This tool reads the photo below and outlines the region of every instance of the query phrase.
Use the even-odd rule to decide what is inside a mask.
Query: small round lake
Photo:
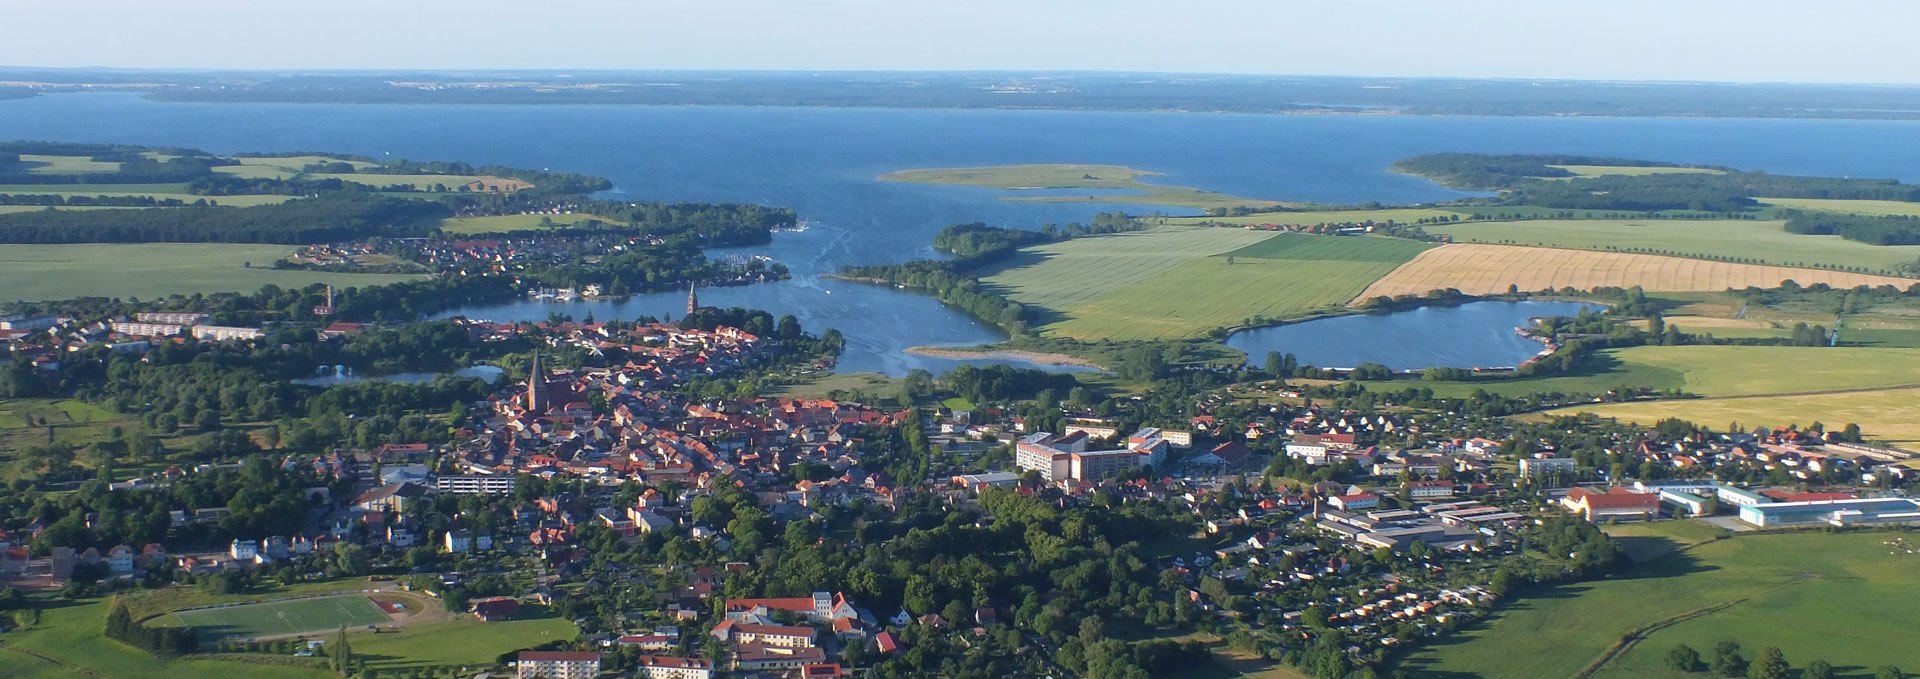
[[[331,386],[356,383],[364,381],[381,381],[407,383],[421,383],[430,382],[441,376],[466,377],[478,378],[490,383],[495,382],[506,371],[502,368],[489,365],[480,365],[464,368],[448,373],[435,373],[407,372],[383,375],[365,376],[354,374],[343,366],[335,365],[316,376],[294,380],[292,383],[309,386]]]
[[[1248,354],[1250,366],[1263,366],[1268,352],[1293,353],[1301,365],[1348,369],[1364,363],[1378,363],[1396,370],[1415,370],[1430,367],[1477,368],[1514,367],[1543,350],[1544,344],[1519,335],[1514,329],[1530,325],[1535,317],[1572,316],[1586,309],[1602,309],[1600,305],[1577,302],[1539,301],[1504,302],[1488,301],[1375,314],[1343,316],[1241,331],[1228,338],[1227,344]]]

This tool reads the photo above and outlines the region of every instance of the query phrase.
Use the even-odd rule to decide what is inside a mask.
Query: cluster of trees
[[[1703,657],[1699,651],[1684,643],[1677,644],[1669,650],[1664,662],[1668,668],[1680,672],[1694,673],[1710,671],[1715,675],[1732,678],[1745,677],[1749,679],[1787,679],[1795,675],[1779,647],[1765,647],[1756,659],[1750,661],[1742,656],[1742,648],[1737,641],[1727,640],[1716,644],[1710,657]],[[1816,660],[1807,664],[1798,675],[1802,679],[1834,679],[1837,675],[1836,667],[1823,660]],[[1897,666],[1887,665],[1877,669],[1874,676],[1878,679],[1904,679],[1905,673]]]
[[[957,271],[951,262],[917,260],[899,264],[842,267],[838,276],[853,280],[900,286],[926,292],[945,304],[959,309],[1012,335],[1027,335],[1029,330],[1023,305],[986,289],[976,277]]]
[[[231,160],[216,158],[197,151],[172,150],[180,153],[164,160],[157,160],[142,154],[141,149],[89,144],[63,144],[39,142],[0,143],[0,159],[11,157],[11,162],[0,162],[0,185],[52,185],[85,184],[91,185],[185,183],[210,175],[213,167],[235,164]],[[119,167],[113,171],[64,174],[39,172],[18,157],[22,154],[31,155],[81,156],[94,161],[119,163]]]
[[[177,198],[162,199],[151,196],[95,196],[52,194],[13,194],[0,194],[0,205],[57,207],[65,206],[120,207],[139,208],[160,207],[211,206],[204,198],[191,203]]]
[[[1430,177],[1443,184],[1457,188],[1502,191],[1499,197],[1483,201],[1493,205],[1530,206],[1574,210],[1744,212],[1758,206],[1755,197],[1776,197],[1920,201],[1920,187],[1893,180],[1791,176],[1713,168],[1714,172],[1675,172],[1638,175],[1605,175],[1565,181],[1576,175],[1556,165],[1597,165],[1647,167],[1693,167],[1628,159],[1549,155],[1492,155],[1452,153],[1417,156],[1394,163],[1394,170]],[[1877,242],[1882,233],[1876,232],[1865,242]],[[1898,240],[1883,244],[1918,242]]]
[[[981,222],[947,226],[935,234],[932,246],[937,250],[964,260],[976,258],[995,259],[1023,246],[1051,241],[1051,237],[1040,232],[988,226]]]
[[[1589,580],[1620,572],[1632,563],[1625,549],[1606,535],[1598,526],[1573,516],[1555,515],[1526,530],[1524,536],[1526,548],[1542,558],[1508,560],[1497,569],[1490,583],[1490,590],[1505,597],[1531,585]]]
[[[1487,190],[1504,189],[1529,180],[1541,178],[1568,178],[1576,176],[1573,172],[1557,166],[1576,165],[1651,167],[1680,167],[1674,164],[1618,158],[1570,155],[1499,155],[1460,153],[1440,153],[1415,156],[1398,161],[1390,165],[1393,171],[1427,177],[1443,185],[1458,189]]]
[[[171,656],[193,653],[198,649],[198,641],[191,627],[171,627],[147,626],[133,620],[125,604],[116,598],[105,623],[105,636],[160,655]]]
[[[167,542],[174,547],[218,547],[235,538],[256,538],[297,533],[303,526],[309,504],[301,488],[329,486],[331,481],[297,471],[281,472],[270,459],[257,455],[249,458],[236,470],[209,470],[182,477],[167,485],[124,491],[109,491],[103,481],[85,481],[74,492],[57,494],[26,491],[12,494],[0,507],[47,526],[30,543],[36,553],[44,553],[56,546],[105,549],[124,544],[136,548],[151,542]],[[196,522],[174,529],[169,512],[225,507],[230,511],[217,521]],[[344,493],[352,487],[342,482],[334,490]]]
[[[429,234],[441,219],[452,213],[440,203],[363,195],[339,194],[276,204],[236,208],[197,206],[157,210],[44,211],[0,214],[0,243],[166,242],[310,243],[342,241],[375,235],[418,236]]]
[[[1920,245],[1920,217],[1904,215],[1867,215],[1812,211],[1788,210],[1781,213],[1786,219],[1785,230],[1795,234],[1837,235],[1843,238],[1878,245]]]
[[[1019,368],[998,364],[979,366],[963,364],[954,368],[941,378],[942,384],[956,395],[974,403],[1030,399],[1042,392],[1051,390],[1056,393],[1066,393],[1078,387],[1078,383],[1070,374],[1054,373],[1036,369]]]

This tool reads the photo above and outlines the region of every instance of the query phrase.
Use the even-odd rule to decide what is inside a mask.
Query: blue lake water
[[[1127,165],[1161,173],[1155,180],[1250,197],[1315,201],[1405,203],[1448,199],[1461,194],[1385,169],[1392,161],[1415,154],[1446,151],[1575,153],[1727,165],[1787,173],[1920,179],[1920,121],[1234,115],[1185,113],[740,107],[228,104],[153,103],[127,94],[71,94],[0,102],[0,138],[189,146],[214,152],[319,151],[557,169],[606,176],[617,184],[611,196],[639,200],[748,202],[792,207],[815,226],[806,232],[777,234],[774,243],[749,252],[771,255],[794,270],[794,280],[751,287],[702,291],[702,302],[795,314],[810,331],[838,327],[849,339],[839,369],[899,374],[918,366],[940,371],[956,362],[904,354],[907,346],[976,344],[1000,339],[994,330],[918,294],[819,278],[845,264],[888,262],[930,256],[930,236],[945,224],[978,221],[1021,228],[1084,220],[1101,210],[1153,213],[1152,206],[1000,201],[1000,190],[877,182],[880,173],[923,167],[1059,162]],[[605,319],[683,311],[683,293],[662,293],[619,302],[518,303],[456,311],[497,320],[534,320],[555,312]]]
[[[1545,344],[1520,336],[1515,330],[1532,324],[1533,318],[1576,315],[1584,309],[1601,309],[1600,305],[1557,301],[1489,301],[1450,306],[1436,306],[1389,313],[1342,316],[1241,331],[1229,337],[1227,344],[1249,354],[1249,365],[1263,366],[1268,352],[1293,353],[1301,364],[1329,368],[1351,368],[1364,363],[1380,363],[1398,371],[1433,367],[1476,368],[1514,367],[1543,350]]]

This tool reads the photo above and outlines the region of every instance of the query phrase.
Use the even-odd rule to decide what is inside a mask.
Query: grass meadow
[[[467,618],[425,625],[403,627],[399,631],[356,635],[350,641],[354,655],[383,673],[427,666],[462,665],[490,665],[499,654],[559,640],[569,640],[578,636],[578,629],[570,622],[556,617],[536,615],[513,621],[489,623]]]
[[[543,223],[550,223],[557,226],[570,226],[596,220],[610,222],[607,218],[586,214],[521,214],[481,217],[451,218],[443,220],[439,226],[444,233],[462,235],[544,230]]]
[[[1431,233],[1453,236],[1455,241],[1595,250],[1644,250],[1679,256],[1734,258],[1776,266],[1839,267],[1861,267],[1874,272],[1894,274],[1899,267],[1920,261],[1920,246],[1878,246],[1833,236],[1791,234],[1784,230],[1784,222],[1745,220],[1584,219],[1568,220],[1543,219],[1505,222],[1464,222],[1424,227]]]
[[[1417,676],[1442,678],[1529,679],[1572,676],[1588,666],[1631,631],[1643,631],[1647,636],[1599,668],[1594,677],[1699,677],[1666,669],[1663,656],[1675,643],[1686,643],[1705,653],[1721,640],[1739,641],[1750,659],[1766,646],[1778,646],[1795,668],[1820,658],[1842,669],[1842,677],[1868,677],[1881,664],[1916,665],[1911,636],[1920,616],[1920,556],[1889,547],[1888,540],[1911,534],[1868,532],[1837,534],[1810,532],[1752,535],[1702,543],[1649,561],[1614,579],[1536,590],[1504,606],[1490,621],[1412,652],[1398,666]],[[1691,614],[1699,616],[1668,625],[1673,618]],[[1697,540],[1680,534],[1681,543]]]
[[[1479,388],[1495,394],[1518,395],[1535,392],[1596,393],[1626,386],[1677,389],[1706,397],[1740,397],[1854,390],[1878,390],[1920,385],[1920,350],[1903,348],[1839,347],[1724,346],[1646,346],[1602,351],[1578,374],[1516,380],[1395,383],[1432,389],[1440,396],[1464,396]],[[1679,412],[1709,401],[1685,400],[1584,406],[1573,409],[1600,412],[1616,408],[1649,413]],[[1725,424],[1724,417],[1695,420],[1717,426]]]
[[[1277,201],[1239,197],[1190,187],[1145,182],[1140,180],[1158,173],[1122,166],[1075,164],[1025,164],[1018,165],[915,169],[898,171],[878,176],[881,181],[984,187],[1014,191],[1000,199],[1009,201],[1132,203],[1187,207],[1199,209],[1244,206],[1264,207],[1282,205]],[[1088,195],[1019,195],[1017,191],[1037,189],[1088,189],[1102,192]]]
[[[1775,207],[1886,216],[1920,216],[1920,202],[1880,200],[1824,199],[1796,198],[1760,198],[1758,202]]]
[[[153,299],[175,294],[227,292],[252,292],[269,283],[292,288],[322,281],[345,287],[379,285],[420,278],[412,275],[342,273],[271,269],[271,264],[294,251],[294,246],[253,244],[44,244],[0,244],[0,289],[7,299],[33,300],[64,299],[87,296]]]
[[[1178,225],[1195,225],[1212,223],[1246,225],[1290,225],[1309,226],[1326,223],[1364,222],[1371,221],[1375,222],[1394,221],[1402,223],[1414,223],[1421,219],[1460,216],[1464,217],[1467,213],[1450,210],[1422,208],[1388,208],[1375,210],[1309,210],[1259,213],[1231,216],[1185,217],[1165,218],[1166,223]]]
[[[21,154],[19,157],[22,162],[30,165],[28,172],[35,174],[67,175],[117,172],[122,163],[110,161],[96,161],[86,156],[72,156]]]
[[[162,658],[105,637],[103,631],[109,606],[108,599],[72,600],[41,598],[41,618],[38,624],[0,636],[0,675],[13,679],[89,679],[131,677],[146,679],[196,679],[225,676],[271,679],[322,679],[338,675],[316,669],[263,662],[240,662],[189,657],[172,659]]]
[[[1583,405],[1548,412],[1553,415],[1583,412],[1649,425],[1666,418],[1674,417],[1719,428],[1736,421],[1747,427],[1798,424],[1805,426],[1817,421],[1827,424],[1830,429],[1849,423],[1859,424],[1866,437],[1873,440],[1912,444],[1920,441],[1920,422],[1912,415],[1920,410],[1920,388],[1889,389],[1789,396],[1756,396]]]
[[[1167,226],[1141,232],[1078,239],[1029,248],[983,279],[1016,301],[1041,311],[1044,333],[1090,341],[1192,337],[1215,327],[1239,324],[1254,316],[1284,318],[1342,306],[1369,283],[1427,246],[1419,243],[1381,238],[1277,234],[1222,228]]]
[[[1659,174],[1726,174],[1723,170],[1707,168],[1679,167],[1608,166],[1588,165],[1551,165],[1553,167],[1569,171],[1581,178],[1613,175],[1618,176],[1643,176]]]
[[[281,203],[290,200],[292,196],[274,195],[237,195],[207,196],[191,194],[185,183],[175,184],[34,184],[0,185],[0,194],[58,195],[70,198],[75,196],[92,197],[129,197],[142,198],[149,197],[159,200],[175,199],[188,203],[204,200],[224,206],[241,207]]]

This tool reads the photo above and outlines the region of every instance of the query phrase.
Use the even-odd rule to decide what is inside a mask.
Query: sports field
[[[881,181],[986,187],[1014,191],[1012,195],[1002,196],[1003,201],[1138,203],[1198,208],[1249,206],[1264,207],[1282,205],[1276,201],[1238,197],[1191,187],[1140,181],[1159,173],[1122,166],[1077,164],[1024,164],[1018,165],[916,169],[893,172],[877,177]],[[1044,189],[1087,189],[1101,192],[1087,195],[1066,195],[1056,192],[1040,195],[1019,195],[1017,192]]]
[[[90,296],[153,299],[174,294],[226,292],[252,292],[269,283],[287,287],[298,287],[319,281],[353,287],[387,284],[421,277],[412,275],[339,273],[272,269],[271,264],[294,251],[294,246],[246,244],[70,244],[50,245],[0,244],[0,294],[6,301],[62,299]]]
[[[1873,215],[1920,216],[1920,202],[1881,200],[1822,199],[1796,198],[1758,198],[1759,202],[1776,207]]]
[[[1833,236],[1792,234],[1784,230],[1784,221],[1643,219],[1633,220],[1586,219],[1568,220],[1541,219],[1504,222],[1464,222],[1422,227],[1430,233],[1452,236],[1456,242],[1485,243],[1615,251],[1634,251],[1691,257],[1734,258],[1754,263],[1801,267],[1862,267],[1875,273],[1892,274],[1920,259],[1920,246],[1877,246]]]
[[[337,630],[340,626],[357,627],[389,623],[390,618],[364,594],[343,595],[177,612],[168,615],[169,623],[194,627],[202,638],[229,637],[250,638]]]
[[[1436,289],[1453,288],[1468,294],[1489,294],[1505,292],[1513,285],[1524,291],[1569,287],[1580,289],[1640,286],[1649,291],[1716,291],[1749,287],[1777,287],[1782,281],[1792,279],[1804,286],[1822,282],[1835,287],[1894,285],[1903,288],[1917,282],[1909,279],[1825,270],[1720,262],[1666,256],[1488,244],[1451,244],[1428,250],[1368,287],[1355,302],[1376,296],[1419,295]]]
[[[1091,341],[1195,336],[1213,327],[1239,324],[1254,316],[1284,318],[1339,306],[1372,281],[1428,246],[1399,239],[1278,234],[1206,227],[1164,226],[1143,232],[1084,238],[1029,248],[983,280],[1022,304],[1042,310],[1044,333]]]
[[[612,224],[610,219],[587,214],[521,214],[481,217],[451,218],[441,221],[440,228],[448,234],[475,234],[541,230],[543,221],[562,226],[572,225],[597,219]]]
[[[1615,579],[1537,590],[1505,606],[1491,621],[1413,652],[1398,665],[1416,676],[1528,679],[1570,677],[1607,656],[1611,648],[1631,631],[1647,635],[1599,667],[1596,677],[1700,677],[1665,669],[1664,656],[1675,643],[1686,643],[1705,654],[1720,640],[1736,640],[1750,659],[1766,646],[1778,646],[1795,668],[1819,658],[1843,669],[1843,676],[1870,676],[1865,669],[1887,664],[1916,666],[1912,636],[1920,615],[1920,557],[1888,543],[1907,534],[1871,532],[1837,534],[1808,532],[1745,536],[1709,542],[1650,561]]]

